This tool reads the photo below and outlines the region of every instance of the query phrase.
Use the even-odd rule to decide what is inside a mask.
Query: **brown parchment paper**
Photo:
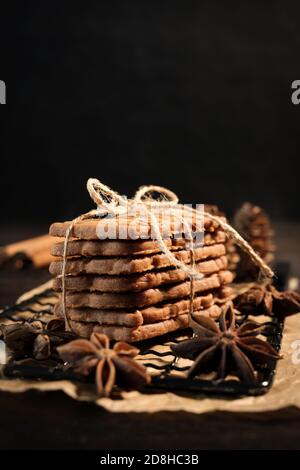
[[[277,370],[273,387],[267,394],[257,397],[246,397],[237,399],[227,398],[211,398],[204,396],[166,392],[146,394],[135,391],[122,393],[121,399],[111,399],[107,398],[97,399],[93,385],[82,384],[78,385],[67,381],[48,382],[44,381],[14,380],[0,379],[0,391],[18,393],[30,390],[38,390],[43,392],[62,391],[74,399],[81,401],[90,401],[112,412],[142,412],[152,413],[162,411],[176,411],[180,410],[197,414],[219,410],[231,412],[259,412],[275,410],[292,406],[300,408],[300,313],[286,319],[281,351],[283,359],[278,361]]]

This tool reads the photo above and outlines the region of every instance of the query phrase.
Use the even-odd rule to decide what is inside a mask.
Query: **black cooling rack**
[[[153,376],[150,390],[156,389],[182,392],[202,395],[228,395],[236,397],[246,395],[260,395],[266,393],[272,385],[276,368],[276,360],[270,360],[257,371],[257,382],[252,385],[247,385],[233,378],[228,378],[221,381],[202,377],[191,379],[186,378],[185,373],[191,365],[185,361],[175,357],[170,347],[192,334],[188,329],[143,342],[139,343],[140,353],[137,359],[150,369]],[[57,300],[57,296],[51,289],[47,289],[27,299],[6,309],[0,313],[0,324],[9,321],[17,322],[23,321],[30,322],[39,320],[43,323],[47,323],[53,314],[53,307]],[[10,362],[4,366],[4,373],[6,377],[20,377],[33,379],[86,381],[86,379],[80,379],[64,366],[52,360],[42,362],[30,360]],[[270,318],[268,332],[265,336],[272,346],[278,351],[280,350],[284,323],[275,318]],[[245,316],[238,319],[238,323],[242,323],[247,319]]]

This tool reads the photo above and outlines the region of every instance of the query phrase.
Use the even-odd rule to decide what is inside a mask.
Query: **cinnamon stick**
[[[50,254],[51,247],[56,239],[48,235],[43,235],[37,237],[10,244],[0,248],[0,267],[8,263],[13,265],[15,268],[19,269],[23,267],[28,263],[32,264],[37,268],[47,267],[54,258]]]

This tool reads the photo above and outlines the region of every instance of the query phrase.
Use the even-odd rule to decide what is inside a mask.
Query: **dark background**
[[[229,2],[203,1],[143,1],[137,0],[95,1],[7,2],[6,6],[1,5],[1,53],[0,78],[7,84],[7,105],[1,107],[1,180],[0,191],[2,220],[49,221],[69,218],[92,208],[84,185],[89,176],[97,177],[123,194],[131,195],[140,184],[163,184],[177,192],[183,202],[200,202],[217,203],[230,213],[246,199],[264,205],[273,216],[281,218],[300,218],[298,199],[300,106],[294,106],[291,101],[291,82],[300,78],[300,3],[276,1]]]
[[[123,194],[131,195],[139,185],[153,183],[165,185],[177,192],[183,202],[201,202],[216,203],[231,214],[245,199],[264,205],[274,218],[291,220],[275,227],[281,260],[287,260],[294,275],[300,277],[299,244],[299,205],[300,107],[291,103],[291,82],[300,78],[300,1],[268,1],[161,0],[25,1],[10,0],[0,5],[0,80],[5,80],[7,87],[7,105],[0,107],[0,209],[0,245],[29,237],[46,229],[49,222],[75,216],[93,207],[84,186],[88,177],[97,177]],[[289,409],[271,413],[212,413],[200,416],[186,413],[124,414],[109,413],[88,403],[77,403],[61,393],[41,394],[34,392],[23,394],[2,393],[0,397],[0,448],[53,449],[122,448],[271,449],[299,449],[299,410]],[[50,278],[46,271],[30,269],[26,271],[0,271],[0,306],[12,304],[18,295]]]

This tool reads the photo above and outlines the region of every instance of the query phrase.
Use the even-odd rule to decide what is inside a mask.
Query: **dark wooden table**
[[[300,449],[300,411],[296,409],[287,409],[272,413],[251,414],[212,413],[197,415],[182,412],[173,413],[169,412],[150,414],[112,414],[92,404],[76,402],[59,392],[41,393],[32,391],[22,394],[0,393],[0,449],[7,449],[181,449],[185,448],[200,449]],[[49,276],[46,270],[37,271],[32,269],[17,272],[9,269],[0,271],[0,307],[13,303],[19,294],[47,280]],[[300,236],[300,223],[276,223],[277,239],[280,259],[291,262],[293,274],[300,276],[299,242]],[[8,227],[1,230],[0,243],[3,244],[43,232],[44,227]]]

